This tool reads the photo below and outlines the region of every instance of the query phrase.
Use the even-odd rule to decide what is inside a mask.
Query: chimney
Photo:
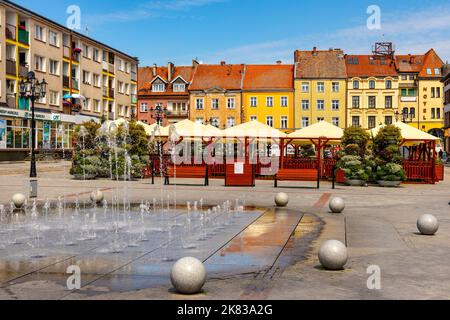
[[[168,82],[171,82],[173,80],[174,70],[174,64],[171,62],[169,62],[168,65]]]
[[[153,77],[156,77],[157,73],[157,64],[153,64],[152,71]]]
[[[192,61],[192,65],[193,67],[197,67],[199,64],[198,59],[193,59]]]
[[[411,64],[415,63],[415,57],[414,56],[410,56],[410,62]]]
[[[317,54],[317,47],[313,47],[313,52],[312,53],[315,57]]]
[[[280,60],[276,61],[277,66],[278,65],[281,65],[283,63],[281,62],[283,61]]]
[[[226,65],[226,61],[221,61],[220,64],[221,66],[225,66]]]

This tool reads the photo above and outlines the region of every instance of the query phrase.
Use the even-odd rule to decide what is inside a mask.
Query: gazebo
[[[307,170],[314,170],[315,175],[317,170],[318,179],[325,177],[333,177],[336,163],[335,159],[323,159],[323,154],[327,145],[336,145],[340,144],[344,133],[342,129],[325,121],[321,121],[317,123],[289,134],[286,139],[282,139],[281,148],[280,170],[282,174],[285,170],[289,170],[289,174],[285,179],[292,180],[306,178],[304,174]],[[303,145],[314,145],[316,153],[316,160],[312,160],[298,158],[298,148]],[[286,157],[286,146],[293,145],[295,149],[295,157]],[[306,180],[312,179],[309,175]],[[313,171],[308,172],[312,175]]]
[[[402,122],[397,121],[393,125],[400,129],[402,137],[400,147],[405,147],[409,151],[408,157],[404,159],[403,166],[409,181],[422,181],[430,183],[434,183],[444,179],[444,173],[443,166],[435,164],[437,159],[436,142],[441,140],[439,138],[411,126]],[[384,125],[371,129],[372,136],[375,137]]]

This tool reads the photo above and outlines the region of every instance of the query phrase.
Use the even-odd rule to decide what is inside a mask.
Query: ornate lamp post
[[[158,104],[155,108],[151,108],[152,117],[156,122],[158,125],[162,126],[162,123],[164,118],[167,114],[167,109],[159,105]]]
[[[31,109],[32,113],[31,126],[31,137],[32,141],[31,148],[31,159],[30,178],[37,178],[36,161],[35,155],[36,141],[36,133],[35,110],[35,101],[45,97],[46,96],[47,84],[44,78],[41,83],[35,78],[35,73],[31,71],[28,73],[26,81],[22,80],[19,86],[20,96],[31,100]]]

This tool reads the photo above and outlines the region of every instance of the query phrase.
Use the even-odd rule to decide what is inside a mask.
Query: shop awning
[[[398,121],[392,124],[400,129],[403,140],[403,146],[410,146],[419,145],[425,142],[434,141],[441,141],[440,138],[434,136],[411,126],[402,122]],[[374,138],[385,125],[381,125],[371,130],[371,134]]]
[[[299,144],[317,144],[319,139],[328,140],[327,143],[334,144],[332,143],[339,144],[344,134],[344,130],[332,124],[325,121],[320,121],[320,122],[294,132],[288,135],[288,138],[295,139],[294,143]]]
[[[216,132],[204,125],[200,123],[190,121],[190,120],[186,119],[175,124],[174,125],[167,126],[161,129],[160,137],[167,137],[171,134],[170,129],[173,126],[175,130],[177,136],[185,138],[189,138],[193,137],[195,138],[210,137],[216,137]]]

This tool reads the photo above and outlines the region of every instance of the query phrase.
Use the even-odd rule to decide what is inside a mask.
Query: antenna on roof
[[[373,55],[376,57],[389,57],[390,59],[394,59],[395,52],[393,43],[391,42],[377,42],[373,48]]]

